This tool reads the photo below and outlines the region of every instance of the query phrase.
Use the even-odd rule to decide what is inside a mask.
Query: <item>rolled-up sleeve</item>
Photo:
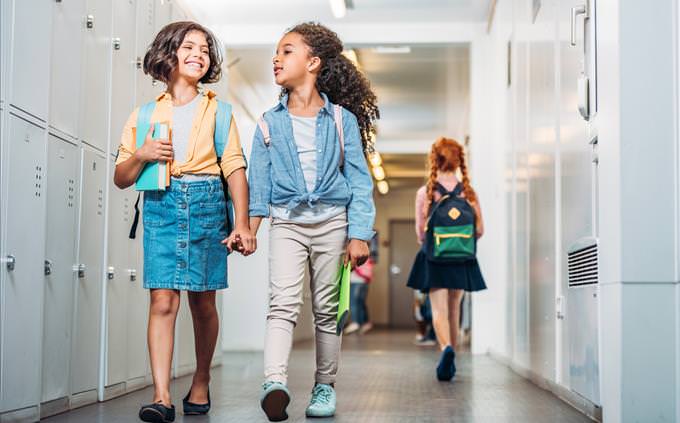
[[[269,150],[265,143],[261,132],[259,126],[256,126],[251,151],[249,170],[249,215],[253,217],[269,217],[270,210],[272,185],[271,178],[271,163]]]
[[[115,164],[117,165],[126,161],[133,155],[136,150],[136,122],[139,110],[137,107],[131,114],[126,122],[122,131]]]
[[[223,175],[226,179],[236,170],[246,167],[246,164],[241,143],[239,134],[234,116],[232,114],[228,138],[228,140],[222,153],[220,163]]]
[[[373,198],[373,182],[363,150],[357,119],[352,113],[343,109],[343,129],[345,140],[345,147],[343,173],[352,191],[351,198],[347,207],[348,219],[348,238],[367,241],[371,240],[375,234],[373,229],[375,217],[375,208]]]

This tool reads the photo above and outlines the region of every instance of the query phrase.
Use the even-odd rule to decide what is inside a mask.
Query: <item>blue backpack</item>
[[[476,258],[476,236],[475,213],[473,208],[465,198],[459,197],[463,190],[463,186],[460,182],[450,193],[441,184],[437,183],[434,188],[443,196],[432,205],[425,230],[424,242],[422,247],[429,261],[439,263],[462,262]]]
[[[218,165],[221,163],[222,155],[226,146],[229,131],[231,123],[232,107],[229,103],[217,100],[218,107],[216,112],[214,138],[214,146],[217,158]],[[156,105],[156,101],[151,101],[141,106],[138,113],[137,122],[137,134],[145,137],[151,125],[151,117]],[[229,195],[228,186],[226,179],[222,173],[220,168],[220,178],[222,183],[227,209],[227,235],[233,231],[234,223],[233,204]],[[135,205],[135,214],[129,236],[130,239],[135,239],[139,218],[139,202],[140,196],[139,193]]]

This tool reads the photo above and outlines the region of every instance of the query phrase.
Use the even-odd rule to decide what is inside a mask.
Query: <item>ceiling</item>
[[[267,24],[284,22],[291,25],[300,21],[313,20],[328,23],[339,22],[332,14],[327,0],[185,0],[185,4],[199,21],[208,25],[222,25],[232,23],[242,24],[247,21],[256,24]],[[342,21],[352,23],[405,21],[403,22],[484,22],[487,18],[490,0],[353,0],[354,8],[348,10]]]

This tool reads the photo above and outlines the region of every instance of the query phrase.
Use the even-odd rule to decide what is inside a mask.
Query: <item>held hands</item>
[[[344,263],[347,264],[348,261],[350,261],[353,269],[357,267],[362,265],[368,258],[370,253],[368,243],[364,241],[356,239],[351,239],[347,247],[347,252]]]
[[[166,139],[158,139],[154,140],[152,136],[155,124],[152,124],[146,136],[145,141],[142,147],[135,151],[134,156],[143,163],[158,161],[167,162],[173,160],[174,154],[173,148],[171,142]]]
[[[229,252],[237,251],[243,255],[246,256],[250,255],[256,251],[257,247],[257,241],[255,237],[248,228],[240,227],[236,227],[232,233],[220,243],[225,244]]]

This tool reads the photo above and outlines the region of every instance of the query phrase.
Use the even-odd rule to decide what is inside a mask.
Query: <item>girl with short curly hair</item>
[[[210,367],[218,336],[219,322],[215,300],[217,290],[227,288],[227,248],[237,247],[245,256],[254,251],[255,243],[248,225],[248,190],[245,167],[238,131],[232,115],[224,111],[221,151],[217,151],[216,133],[219,103],[214,92],[201,88],[198,84],[216,82],[221,76],[221,58],[216,40],[209,30],[194,22],[174,22],[161,29],[144,57],[144,72],[166,84],[166,90],[153,101],[135,109],[123,128],[113,181],[119,188],[132,186],[148,163],[166,162],[171,174],[169,186],[157,191],[145,191],[143,207],[144,241],[144,288],[150,289],[150,307],[148,327],[148,344],[154,388],[153,402],[140,407],[139,416],[143,422],[172,422],[175,418],[175,408],[171,401],[170,384],[175,325],[180,302],[180,292],[186,290],[193,320],[197,364],[190,389],[183,400],[183,414],[208,414],[210,407]],[[226,179],[234,205],[234,230],[227,234],[225,198],[220,173]],[[153,127],[163,123],[169,126],[168,136],[160,140],[152,139]]]
[[[302,303],[303,279],[309,265],[316,339],[316,364],[315,383],[306,415],[312,417],[327,417],[335,414],[335,385],[341,340],[336,323],[339,294],[337,280],[338,270],[344,261],[350,261],[354,268],[369,257],[368,241],[372,238],[375,213],[372,181],[364,152],[373,150],[371,141],[379,115],[376,98],[367,79],[343,54],[343,45],[335,33],[320,24],[304,23],[289,29],[279,42],[272,63],[276,83],[282,87],[279,103],[264,114],[258,123],[253,143],[249,171],[251,232],[256,233],[263,218],[270,217],[270,300],[267,318],[264,360],[265,379],[261,401],[262,408],[271,422],[287,419],[286,408],[291,398],[287,386],[287,367],[293,339],[293,331]]]

